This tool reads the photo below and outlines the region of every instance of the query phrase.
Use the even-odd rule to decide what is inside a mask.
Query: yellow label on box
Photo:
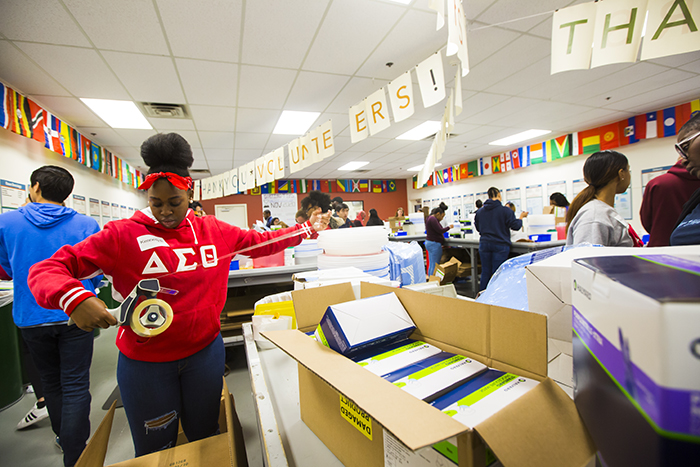
[[[340,412],[341,416],[362,433],[370,440],[372,440],[372,420],[370,416],[356,405],[350,400],[346,398],[341,394],[340,397]]]

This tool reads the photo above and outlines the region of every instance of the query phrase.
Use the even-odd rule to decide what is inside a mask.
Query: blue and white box
[[[398,342],[388,346],[375,349],[369,354],[365,353],[353,358],[354,361],[376,375],[381,376],[395,371],[437,354],[441,352],[441,349],[421,341],[408,339],[408,340]]]
[[[489,369],[434,401],[432,405],[468,427],[473,428],[499,411],[526,393],[537,385],[538,381],[493,369]]]
[[[392,292],[388,294],[332,305],[328,307],[316,330],[315,334],[317,341],[343,355],[350,357],[370,348],[389,344],[407,339],[415,329],[414,323],[396,294]]]
[[[572,266],[574,398],[578,410],[600,452],[601,458],[607,465],[662,466],[689,465],[700,460],[700,256],[691,254],[655,255],[640,249],[638,255],[576,259]]]
[[[440,353],[401,369],[382,376],[383,378],[412,395],[427,402],[431,401],[450,391],[464,382],[487,369],[485,365],[471,358],[447,352]]]

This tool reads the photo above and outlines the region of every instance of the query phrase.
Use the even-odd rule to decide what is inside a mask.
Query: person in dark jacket
[[[426,236],[425,247],[428,252],[428,276],[432,275],[442,256],[442,249],[445,242],[444,233],[451,229],[453,225],[443,227],[440,222],[445,218],[445,213],[442,208],[438,207],[433,209],[425,224],[426,228]]]
[[[697,189],[683,207],[669,241],[672,246],[683,245],[700,245],[700,189]],[[682,160],[682,164],[688,173],[696,179],[700,179],[700,112],[693,117],[680,130],[675,147]]]
[[[340,224],[340,228],[347,228],[354,227],[354,223],[350,220],[348,218],[349,207],[345,203],[341,203],[336,205],[335,210],[335,215],[339,220]]]
[[[684,204],[689,200],[693,193],[700,188],[700,180],[688,172],[681,161],[678,161],[668,172],[649,181],[644,190],[643,199],[640,211],[640,219],[644,229],[649,233],[650,237],[647,247],[670,246],[670,238]]]
[[[501,204],[501,193],[497,188],[491,187],[488,191],[489,198],[477,212],[475,216],[475,226],[480,234],[479,255],[481,259],[482,272],[480,286],[480,290],[485,290],[491,277],[502,263],[507,260],[511,245],[510,230],[519,230],[522,226],[522,218],[526,217],[528,213],[524,211],[520,213],[520,218],[516,219],[512,210]]]
[[[366,226],[383,226],[384,222],[379,217],[377,211],[374,209],[370,209],[370,215],[368,220],[367,221]]]

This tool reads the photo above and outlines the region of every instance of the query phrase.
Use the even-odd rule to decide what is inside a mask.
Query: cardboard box
[[[326,346],[345,356],[350,357],[364,351],[404,340],[413,332],[415,326],[402,304],[393,292],[378,296],[329,305],[317,328],[315,335],[317,340]]]
[[[550,205],[543,208],[543,214],[555,214],[555,225],[561,223],[566,223],[566,213],[567,209],[565,208],[553,206]]]
[[[662,466],[690,465],[700,459],[700,316],[700,255],[657,255],[642,253],[635,256],[607,257],[577,259],[572,268],[573,290],[573,306],[575,403],[607,465]]]
[[[111,465],[110,467],[164,467],[177,466],[200,467],[247,467],[247,457],[240,423],[236,413],[233,397],[229,392],[226,382],[224,379],[219,420],[220,434],[189,443],[181,429],[175,447]],[[74,467],[103,467],[116,406],[115,401],[100,424]]]
[[[485,365],[473,359],[460,355],[448,352],[442,352],[381,377],[419,399],[430,402],[448,392],[487,369]]]
[[[457,259],[453,257],[445,263],[437,265],[435,269],[435,275],[438,279],[440,281],[440,285],[445,285],[449,283],[452,283],[457,276],[461,262]]]
[[[390,373],[440,353],[441,349],[421,341],[410,340],[406,340],[378,350],[374,350],[371,356],[367,356],[363,355],[352,359],[358,364],[374,374],[380,376]]]
[[[366,370],[339,354],[318,344],[299,331],[276,331],[263,334],[299,362],[300,410],[302,420],[347,467],[383,467],[388,456],[399,448],[414,451],[457,436],[460,467],[482,467],[485,463],[487,443],[504,466],[545,467],[581,466],[593,456],[595,449],[571,399],[547,376],[546,316],[533,313],[399,289],[396,294],[417,326],[411,338],[423,341],[447,351],[467,356],[493,368],[541,381],[535,388],[486,421],[471,429]],[[315,328],[329,305],[352,299],[353,294],[349,285],[340,285],[292,292],[297,319],[302,332]],[[362,296],[368,297],[387,293],[390,289],[370,284],[362,284]]]

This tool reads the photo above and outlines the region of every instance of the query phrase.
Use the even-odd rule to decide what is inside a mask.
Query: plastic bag
[[[280,316],[277,318],[271,315],[254,315],[252,319],[253,337],[255,341],[260,349],[269,349],[277,347],[264,337],[260,335],[260,332],[279,330],[285,330],[292,329],[292,318],[289,316]]]
[[[402,286],[426,282],[426,274],[423,253],[422,249],[416,241],[408,243],[402,242],[390,242],[382,248],[390,253],[390,279],[400,281]]]
[[[0,284],[0,307],[3,307],[13,302],[13,296],[14,292],[13,287],[13,281],[2,281]]]

